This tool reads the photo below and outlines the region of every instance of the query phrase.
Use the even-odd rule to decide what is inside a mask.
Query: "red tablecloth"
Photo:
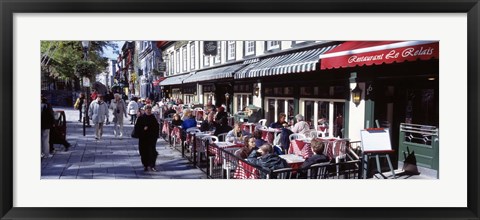
[[[170,126],[168,122],[166,121],[165,120],[163,124],[162,133],[165,134],[170,135],[170,130],[169,126]]]
[[[236,170],[235,170],[233,178],[238,179],[258,179],[260,178],[260,174],[258,170],[249,164],[244,162],[240,160],[238,163]]]
[[[330,160],[338,156],[345,155],[346,153],[346,147],[341,147],[342,145],[346,145],[346,141],[348,141],[344,139],[330,138],[318,138],[323,142],[325,142],[325,147],[324,154],[328,156]]]
[[[275,135],[276,134],[282,131],[280,129],[276,129],[270,128],[266,130],[262,129],[260,129],[262,132],[262,139],[266,141],[271,144],[273,143]]]
[[[312,156],[313,154],[310,143],[306,143],[305,141],[301,140],[294,140],[290,142],[290,145],[288,150],[288,154],[294,154],[300,156],[301,156],[306,159],[307,158]]]
[[[241,124],[241,129],[247,131],[252,134],[253,134],[254,129],[254,125],[256,124],[250,123],[245,123]]]
[[[179,127],[175,126],[174,126],[172,130],[171,135],[173,137],[177,137],[175,138],[176,142],[177,143],[181,143],[181,129]]]

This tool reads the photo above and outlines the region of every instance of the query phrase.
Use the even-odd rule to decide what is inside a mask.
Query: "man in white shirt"
[[[95,126],[95,138],[96,140],[100,140],[103,134],[103,125],[105,120],[109,113],[107,104],[103,101],[103,96],[102,94],[98,94],[96,100],[92,101],[89,107],[89,111],[88,113],[90,118],[94,124]]]

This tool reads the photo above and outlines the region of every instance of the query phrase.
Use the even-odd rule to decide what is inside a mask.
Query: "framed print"
[[[320,0],[308,2],[282,1],[243,2],[197,1],[97,1],[93,2],[39,1],[2,1],[1,69],[1,174],[0,215],[2,219],[48,219],[52,218],[117,219],[159,218],[164,219],[221,219],[228,218],[261,219],[279,218],[292,219],[361,219],[384,218],[419,219],[449,218],[454,219],[478,219],[478,103],[479,69],[479,0],[456,1],[448,0],[400,2],[394,1],[348,1],[332,2]],[[64,44],[79,49],[68,62],[78,62],[96,56],[88,47],[96,42],[125,42],[118,45],[120,51],[114,58],[122,68],[132,59],[141,60],[117,79],[116,85],[125,82],[115,93],[145,97],[166,94],[173,99],[180,112],[187,112],[176,103],[186,102],[217,106],[218,111],[243,112],[252,116],[259,105],[265,112],[257,121],[277,122],[282,117],[309,122],[314,130],[332,138],[348,137],[360,141],[359,127],[372,144],[377,144],[379,135],[385,143],[391,138],[394,147],[381,148],[358,145],[358,149],[406,152],[415,151],[418,163],[434,168],[436,175],[431,179],[378,179],[357,169],[354,174],[373,178],[350,180],[233,180],[212,178],[212,173],[218,168],[218,175],[237,177],[224,158],[217,159],[218,150],[204,160],[206,176],[181,178],[182,173],[159,169],[159,173],[146,175],[143,171],[157,171],[137,157],[137,140],[129,137],[135,122],[125,130],[121,141],[101,140],[103,136],[81,135],[82,119],[72,108],[79,120],[67,119],[68,123],[75,123],[79,139],[89,138],[96,143],[94,151],[81,144],[74,144],[70,152],[90,151],[85,157],[94,153],[127,156],[135,155],[131,172],[110,174],[107,168],[97,179],[89,166],[99,159],[82,158],[74,179],[62,178],[56,172],[68,158],[57,156],[39,160],[37,153],[40,142],[39,128],[41,123],[39,111],[33,108],[43,87],[38,54],[43,65],[44,52],[53,42],[74,42]],[[179,160],[197,164],[202,158],[184,156],[194,148],[181,147]],[[433,159],[426,156],[417,143],[403,143],[416,138],[436,151],[432,151]],[[83,77],[78,87],[91,87],[101,95],[103,88],[89,83],[93,78]],[[158,62],[148,56],[152,43],[160,49]],[[128,150],[111,147],[120,141],[132,146]],[[247,118],[240,114],[232,115],[232,121]],[[142,48],[138,53],[128,52],[131,46]],[[74,75],[80,73],[83,67],[76,63]],[[83,120],[83,129],[91,133],[98,128],[87,128]],[[400,118],[393,128],[385,123]],[[72,106],[75,101],[56,97]],[[421,115],[425,126],[419,125],[417,115]],[[62,88],[75,88],[67,83],[60,83]],[[336,163],[330,170],[339,170],[340,165]],[[151,86],[141,87],[143,82],[151,82]],[[414,135],[413,129],[421,130],[420,135]],[[375,110],[389,113],[374,115]],[[313,78],[298,79],[307,74]],[[138,78],[139,86],[131,85]],[[325,150],[327,156],[336,152]],[[379,178],[383,175],[379,164]]]

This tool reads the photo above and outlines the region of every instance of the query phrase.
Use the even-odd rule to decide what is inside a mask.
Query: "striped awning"
[[[332,49],[338,45],[330,46],[286,54],[272,57],[261,60],[259,62],[253,63],[238,71],[234,76],[235,79],[251,78],[269,76],[280,75],[294,73],[316,71],[319,60],[319,56],[324,53]]]
[[[193,72],[191,73],[179,75],[175,75],[170,77],[168,77],[160,83],[161,86],[174,85],[181,84],[185,83],[183,81],[187,78],[191,76],[192,76]]]
[[[239,64],[235,64],[206,70],[200,71],[184,80],[184,83],[187,83],[205,81],[219,79],[232,78],[233,74],[238,70],[246,65],[246,64],[241,63]]]

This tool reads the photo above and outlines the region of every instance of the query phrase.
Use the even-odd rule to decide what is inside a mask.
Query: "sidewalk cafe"
[[[438,149],[439,45],[439,41],[338,41],[270,54],[185,75],[170,77],[159,83],[169,89],[170,98],[186,98],[185,92],[204,105],[202,117],[197,118],[198,128],[208,114],[207,105],[224,106],[228,110],[230,127],[239,122],[242,129],[252,134],[257,130],[261,131],[263,140],[275,147],[279,145],[278,140],[281,129],[269,127],[272,123],[277,122],[281,113],[285,114],[288,126],[294,126],[294,115],[303,114],[311,132],[295,140],[288,140],[288,146],[282,146],[280,157],[288,162],[292,170],[298,169],[298,164],[312,155],[309,143],[312,139],[321,139],[326,145],[324,154],[330,158],[331,173],[335,170],[335,177],[339,177],[340,165],[331,165],[341,163],[355,164],[355,173],[361,169],[361,146],[360,130],[370,128],[382,128],[389,129],[392,151],[392,163],[394,169],[398,169],[408,149],[416,153],[419,166],[434,170],[438,173]],[[210,178],[273,178],[273,174],[235,156],[235,151],[243,147],[245,143],[229,143],[221,136],[211,138],[212,135],[201,132],[188,132],[172,125],[168,118],[162,118],[163,135],[171,146],[179,150],[196,165],[205,171]],[[252,120],[242,120],[247,117],[248,106],[259,106],[261,116]],[[182,131],[187,138],[182,138]],[[181,108],[176,109],[181,114]],[[285,135],[284,139],[291,139]]]

